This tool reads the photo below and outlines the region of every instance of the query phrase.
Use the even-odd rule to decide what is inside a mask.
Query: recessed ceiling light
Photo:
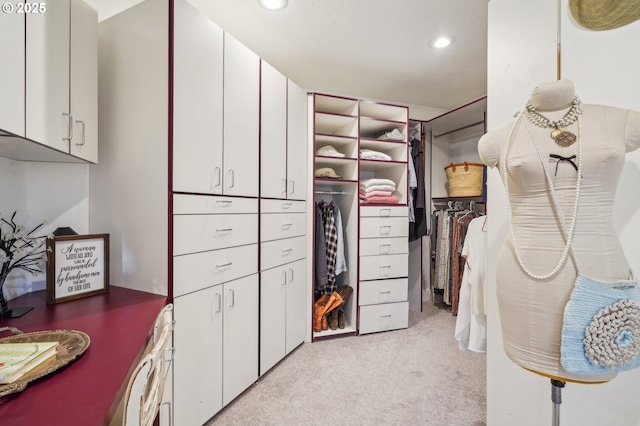
[[[440,49],[449,46],[454,40],[454,38],[450,36],[442,36],[433,40],[429,43],[431,47]]]
[[[274,11],[279,11],[285,9],[288,4],[288,0],[258,0],[259,4],[263,7],[269,10]]]

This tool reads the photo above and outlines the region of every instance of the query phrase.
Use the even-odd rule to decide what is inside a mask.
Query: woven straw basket
[[[449,197],[478,196],[482,196],[483,180],[483,175],[484,165],[480,163],[471,163],[466,162],[447,165],[444,169],[447,174]]]

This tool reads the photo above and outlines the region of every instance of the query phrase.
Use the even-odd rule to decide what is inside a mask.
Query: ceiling
[[[487,0],[289,0],[289,7],[279,13],[264,10],[256,0],[187,0],[220,26],[305,90],[410,105],[411,118],[424,120],[486,95],[487,45]],[[101,20],[139,2],[139,0],[91,0],[97,3]],[[443,34],[454,36],[455,42],[447,48],[439,50],[429,47],[430,41]]]

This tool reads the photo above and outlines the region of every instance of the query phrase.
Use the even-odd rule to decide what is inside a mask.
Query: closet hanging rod
[[[343,191],[333,191],[319,190],[315,190],[315,193],[318,194],[338,195],[345,195],[350,193]]]
[[[486,123],[484,122],[486,121],[482,120],[456,129],[443,133],[434,136],[434,138],[439,138],[437,137],[443,136],[456,132],[469,128],[482,124]]]

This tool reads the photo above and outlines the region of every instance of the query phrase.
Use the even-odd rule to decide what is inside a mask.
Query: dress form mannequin
[[[616,190],[626,153],[640,147],[640,113],[601,105],[583,105],[579,120],[562,129],[581,138],[583,149],[583,177],[572,246],[582,273],[600,279],[628,279],[629,269],[613,223],[613,207]],[[556,274],[544,279],[534,279],[524,272],[516,258],[511,237],[507,235],[498,256],[496,285],[505,352],[519,366],[557,380],[593,383],[610,381],[616,374],[575,375],[565,371],[560,364],[560,343],[564,307],[570,296],[577,273],[573,260],[569,257]],[[552,271],[558,262],[565,247],[565,242],[559,220],[556,216],[540,160],[524,122],[527,118],[521,116],[513,131],[505,169],[503,157],[513,120],[484,135],[479,142],[479,152],[482,162],[491,168],[497,166],[503,180],[508,176],[513,227],[518,250],[525,267],[535,275],[545,275]],[[550,137],[551,129],[539,127],[528,121],[529,127],[539,145],[556,190],[558,200],[568,226],[572,223],[577,173],[571,162],[550,159],[550,153],[566,157],[578,154],[578,142],[562,148]],[[529,101],[538,112],[550,120],[557,120],[563,117],[571,107],[575,94],[573,83],[568,80],[539,84],[531,94]]]

